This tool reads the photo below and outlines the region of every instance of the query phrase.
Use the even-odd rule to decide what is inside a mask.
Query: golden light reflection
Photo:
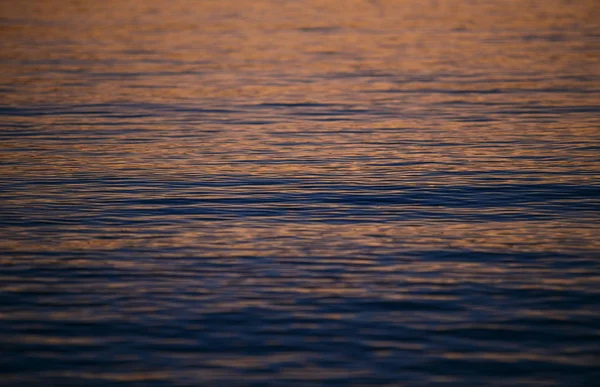
[[[334,346],[345,340],[385,361],[440,347],[440,335],[457,336],[477,318],[477,329],[496,329],[499,318],[517,333],[523,320],[568,324],[582,321],[582,337],[590,337],[593,299],[600,279],[595,271],[600,242],[597,190],[600,170],[598,117],[600,8],[595,0],[502,1],[334,0],[276,1],[111,0],[107,1],[0,1],[0,116],[0,219],[0,289],[15,306],[0,319],[20,333],[7,344],[39,346],[50,353],[55,346],[97,346],[89,336],[62,337],[59,324],[72,335],[98,325],[125,324],[123,335],[176,330],[186,331],[186,338],[142,337],[121,359],[135,362],[139,345],[186,364],[185,380],[218,380],[242,371],[294,361],[303,366],[280,371],[289,378],[362,377],[369,369],[320,366],[313,349],[327,337]],[[294,353],[200,357],[198,349],[208,328],[220,344],[244,336],[233,329],[219,331],[203,317],[266,316],[244,339],[264,338],[267,348],[297,345]],[[569,359],[570,346],[547,355],[514,340],[515,352],[489,344],[490,352],[431,351],[432,358],[468,362],[474,358],[500,364],[524,361],[581,365],[590,359],[586,347]],[[56,372],[64,377],[128,381],[178,381],[169,371],[87,372]],[[426,337],[417,343],[379,336],[382,331],[415,332]],[[287,329],[301,334],[298,344],[286,342]],[[125,340],[110,329],[106,345]],[[569,300],[580,297],[583,307],[575,309]],[[52,334],[40,334],[38,322]],[[460,337],[476,347],[477,339]],[[347,299],[351,309],[338,308]]]

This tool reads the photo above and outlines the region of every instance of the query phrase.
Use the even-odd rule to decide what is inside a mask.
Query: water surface
[[[584,386],[597,383],[600,346],[600,179],[600,8],[597,1],[356,0],[254,1],[6,1],[0,2],[0,226],[0,385],[173,386],[439,385]]]

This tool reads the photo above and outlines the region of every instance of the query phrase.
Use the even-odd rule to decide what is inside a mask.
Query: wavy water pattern
[[[597,382],[600,347],[600,146],[600,8],[596,1],[405,0],[109,1],[0,1],[0,386],[76,385],[97,386],[305,386],[309,385],[470,386],[591,386]]]

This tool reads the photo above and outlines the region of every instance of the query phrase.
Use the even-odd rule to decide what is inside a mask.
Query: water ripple
[[[0,143],[0,385],[265,386],[347,385],[432,386],[586,386],[598,380],[600,252],[599,72],[597,6],[594,1],[345,1],[254,1],[243,6],[235,0],[212,2],[171,1],[69,2],[37,1],[1,3]]]

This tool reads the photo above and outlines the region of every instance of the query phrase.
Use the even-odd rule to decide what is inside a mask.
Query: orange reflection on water
[[[14,354],[27,353],[20,345],[35,345],[61,361],[72,347],[92,358],[114,352],[110,345],[131,341],[121,359],[136,362],[138,351],[169,359],[167,372],[146,369],[51,371],[68,378],[131,381],[188,381],[224,380],[232,375],[261,379],[262,367],[281,367],[279,376],[303,381],[369,376],[372,363],[339,353],[341,365],[320,366],[322,348],[350,348],[349,354],[370,352],[377,362],[420,356],[433,362],[482,360],[493,367],[519,361],[551,369],[556,365],[585,365],[589,358],[588,343],[545,349],[574,339],[554,326],[589,338],[597,277],[594,259],[600,249],[597,208],[599,59],[597,41],[600,19],[598,1],[419,1],[415,0],[199,1],[34,1],[0,1],[0,75],[2,128],[0,156],[1,209],[0,285],[14,307],[0,319],[15,331]],[[199,351],[207,338],[219,343],[242,342],[222,356]],[[111,326],[98,345],[86,331]],[[243,343],[253,343],[269,354],[247,354]],[[430,375],[429,381],[457,381],[448,375]],[[538,340],[520,340],[525,325]],[[393,336],[398,332],[419,338],[416,343]],[[455,349],[454,342],[469,343],[469,353]],[[169,337],[172,331],[185,333],[185,337]],[[473,332],[488,332],[481,341]]]

